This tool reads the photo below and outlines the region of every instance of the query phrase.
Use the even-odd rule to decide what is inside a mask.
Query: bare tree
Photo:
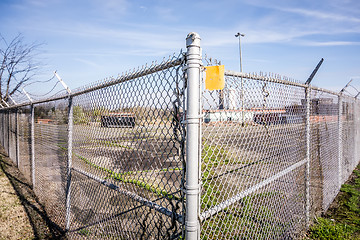
[[[21,86],[30,81],[35,74],[38,66],[34,61],[39,48],[40,44],[33,43],[29,44],[24,43],[24,39],[22,35],[23,34],[19,34],[9,42],[0,34],[0,59],[1,63],[0,68],[0,100],[8,101],[10,96],[12,96]]]

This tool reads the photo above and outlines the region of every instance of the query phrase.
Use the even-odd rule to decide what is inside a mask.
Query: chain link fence
[[[181,122],[184,114],[185,88],[183,67],[185,58],[182,53],[177,56],[172,56],[160,63],[154,63],[114,79],[110,79],[73,91],[71,95],[61,94],[54,98],[35,101],[1,111],[1,143],[10,157],[32,184],[35,193],[43,205],[53,224],[65,231],[69,239],[174,239],[183,235],[184,193],[184,157],[185,129]]]
[[[202,132],[202,185],[201,204],[203,224],[201,234],[203,239],[291,239],[304,228],[305,179],[304,177],[306,158],[305,129],[305,107],[300,102],[306,98],[304,88],[266,81],[236,76],[236,74],[228,73],[225,80],[226,84],[223,90],[213,91],[203,90],[203,110],[207,117]]]
[[[0,109],[0,140],[1,144],[32,186],[54,225],[65,232],[68,239],[300,239],[312,219],[327,209],[359,161],[359,152],[356,147],[360,139],[360,105],[356,99],[337,93],[303,84],[277,75],[253,74],[225,71],[225,88],[218,90],[207,90],[203,78],[204,70],[201,60],[200,37],[192,32],[187,39],[187,52],[113,78],[51,97]]]
[[[310,222],[310,217],[317,216],[326,211],[338,193],[341,186],[348,178],[360,159],[356,146],[359,142],[359,102],[353,98],[326,90],[306,85],[271,74],[245,74],[225,70],[225,89],[213,91],[204,89],[202,95],[204,122],[202,126],[202,145],[201,168],[202,173],[201,210],[201,239],[300,239]]]

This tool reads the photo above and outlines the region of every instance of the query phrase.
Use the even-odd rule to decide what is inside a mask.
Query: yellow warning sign
[[[221,90],[223,89],[225,85],[224,74],[224,65],[221,65],[217,66],[209,66],[205,67],[206,75],[205,84],[205,88],[208,90]]]

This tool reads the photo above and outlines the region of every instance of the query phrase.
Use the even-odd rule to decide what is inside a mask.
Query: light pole
[[[244,126],[244,95],[243,78],[242,76],[241,78],[241,104],[242,120],[242,125]],[[240,72],[242,72],[242,62],[241,45],[241,37],[243,37],[246,35],[244,34],[243,34],[239,32],[234,36],[239,38],[239,47],[240,63]]]
[[[239,32],[234,36],[239,38],[239,47],[240,63],[240,72],[242,72],[242,60],[241,45],[241,37],[243,37],[246,35],[244,34],[243,34]]]

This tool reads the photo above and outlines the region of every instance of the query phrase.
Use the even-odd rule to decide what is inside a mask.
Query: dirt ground
[[[43,207],[39,202],[32,190],[31,185],[19,171],[10,159],[4,154],[4,151],[1,147],[0,152],[0,240],[11,239],[65,239],[65,233],[50,220]]]
[[[0,203],[1,201],[0,210],[0,239],[30,239],[35,238],[29,221],[26,214],[25,210],[16,194],[16,193],[4,172],[0,171]]]

